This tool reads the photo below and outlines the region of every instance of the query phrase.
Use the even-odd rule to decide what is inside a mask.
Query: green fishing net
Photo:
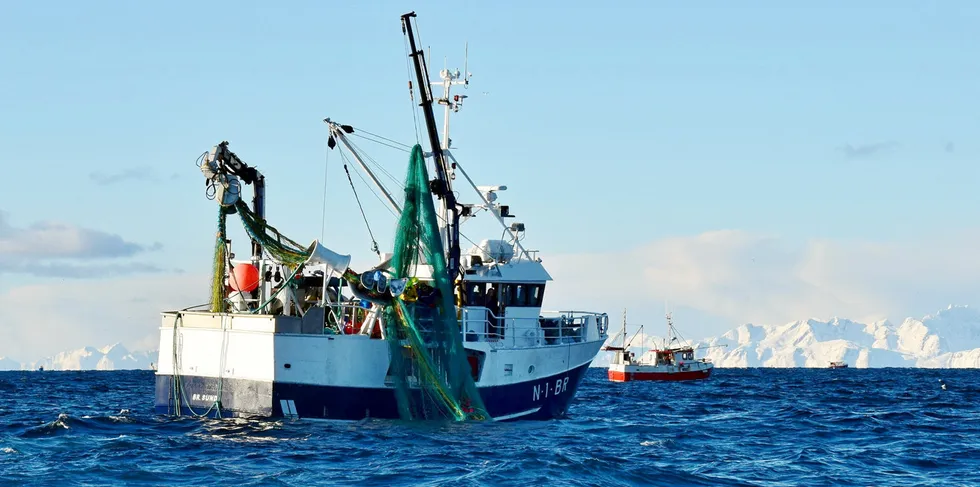
[[[406,419],[424,418],[429,419],[445,418],[459,420],[488,418],[473,378],[462,341],[450,279],[445,264],[445,255],[432,196],[428,183],[428,174],[421,147],[415,144],[411,154],[405,185],[405,200],[398,224],[391,263],[393,279],[414,278],[419,265],[431,265],[433,280],[431,286],[416,285],[411,303],[404,299],[406,292],[385,309],[386,338],[391,350],[392,372],[401,418]]]

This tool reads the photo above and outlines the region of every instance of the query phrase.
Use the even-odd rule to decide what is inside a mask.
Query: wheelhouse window
[[[527,294],[526,285],[522,284],[513,284],[512,302],[511,306],[527,306]]]
[[[502,286],[501,303],[507,306],[524,307],[540,307],[543,299],[543,284],[510,283]]]
[[[486,306],[487,293],[490,287],[496,288],[499,305],[505,307],[541,307],[543,300],[544,284],[511,283],[464,282],[466,306]]]
[[[514,289],[514,284],[501,284],[499,297],[501,305],[506,306],[511,306],[513,301]]]
[[[528,293],[528,305],[530,306],[539,307],[543,304],[544,284],[535,284],[533,285],[528,285],[529,288]]]
[[[466,292],[466,305],[471,306],[485,306],[486,283],[480,282],[466,282],[464,288]]]

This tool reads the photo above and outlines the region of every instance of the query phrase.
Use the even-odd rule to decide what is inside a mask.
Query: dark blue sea
[[[980,370],[848,369],[839,370],[777,369],[717,370],[711,379],[698,383],[607,383],[604,369],[590,370],[566,419],[502,423],[413,423],[378,420],[356,422],[169,419],[152,413],[153,375],[148,371],[90,372],[2,372],[0,381],[0,485],[231,485],[238,486],[379,485],[663,485],[858,486],[980,485]],[[949,385],[945,392],[939,387],[939,377]]]

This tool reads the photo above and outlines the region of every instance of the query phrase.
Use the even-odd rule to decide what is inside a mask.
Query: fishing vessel
[[[834,361],[830,362],[829,368],[833,369],[848,368],[848,364],[846,362],[842,361]]]
[[[641,381],[681,381],[705,379],[711,375],[713,364],[707,358],[695,359],[694,355],[695,349],[691,346],[673,346],[680,338],[672,322],[671,314],[667,313],[667,336],[662,347],[649,350],[638,358],[629,348],[632,339],[642,335],[642,325],[628,342],[627,340],[626,315],[624,310],[621,346],[604,346],[602,350],[614,352],[608,371],[608,380],[616,382]]]
[[[460,110],[465,95],[452,95],[452,87],[469,84],[469,72],[441,70],[440,81],[429,81],[424,52],[416,46],[412,12],[400,17],[415,75],[408,86],[423,115],[429,151],[409,145],[409,164],[402,194],[392,194],[378,178],[369,158],[348,136],[371,133],[326,118],[328,148],[349,154],[351,167],[367,176],[399,220],[392,251],[383,253],[373,241],[378,264],[368,269],[351,269],[351,255],[332,250],[316,239],[305,246],[279,232],[266,219],[265,176],[221,143],[202,156],[200,167],[219,214],[210,302],[206,307],[162,312],[154,410],[171,415],[352,419],[375,418],[476,420],[546,419],[564,416],[586,371],[607,338],[608,316],[600,312],[542,310],[544,294],[551,278],[538,254],[522,246],[526,228],[499,199],[506,186],[476,186],[453,153],[448,134],[450,115]],[[482,239],[464,251],[459,227],[478,215],[485,215],[500,225],[493,238]],[[237,214],[249,237],[250,259],[237,261],[225,225]],[[443,104],[445,116],[442,138],[437,130],[433,104]],[[474,190],[474,203],[456,201],[466,188]],[[251,206],[244,201],[244,186],[252,186]],[[433,87],[442,88],[442,96],[434,100]]]

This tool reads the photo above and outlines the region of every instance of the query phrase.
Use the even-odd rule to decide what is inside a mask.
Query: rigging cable
[[[410,153],[410,150],[378,140],[371,139],[371,138],[359,135],[355,133],[353,135],[372,142],[397,150],[399,150],[406,153]]]
[[[370,163],[400,188],[404,190],[404,185],[382,165],[354,142],[349,140],[347,141],[351,146],[362,158],[366,163]],[[362,132],[371,136],[391,142],[391,143],[408,147],[407,145],[394,140],[365,130],[358,127],[354,127],[355,131],[352,135],[357,135],[358,132]],[[366,181],[359,171],[355,171],[364,184],[370,189],[375,196],[389,211],[396,219],[400,216],[395,214],[376,192],[372,189],[370,184]],[[400,148],[374,140],[360,135],[360,138],[396,149],[401,150]],[[460,231],[460,236],[474,246],[479,245]],[[347,163],[349,163],[345,153],[341,151],[341,155],[345,162],[345,171],[347,171]],[[447,223],[445,216],[436,214],[437,218],[444,223]]]
[[[407,150],[411,151],[411,146],[383,136],[373,133],[359,127],[354,127],[355,131],[354,134],[363,133],[391,143],[396,145],[405,147]]]
[[[386,176],[394,182],[399,188],[404,189],[404,185],[400,182],[380,164],[355,144],[349,141],[352,147],[354,147],[366,162],[370,162]],[[366,181],[360,171],[355,171],[361,180],[372,192],[375,196],[397,220],[399,217],[372,188],[372,185]],[[478,244],[460,231],[460,236],[474,246],[478,246]],[[442,223],[446,223],[447,219],[442,215],[435,215]],[[341,155],[345,161],[345,168],[347,163],[349,163],[345,153],[341,151]]]
[[[330,151],[329,146],[325,152],[324,172],[323,193],[322,207],[321,222],[321,234],[320,241],[322,242],[325,237],[326,202],[327,194],[327,183],[329,156]]]
[[[370,162],[393,182],[404,191],[404,185],[379,163],[362,149],[353,142],[348,140],[349,143],[365,161]],[[387,188],[385,188],[386,192]]]
[[[362,205],[357,194],[347,166],[345,163],[344,169],[358,205],[372,242],[372,250],[380,257],[380,253],[378,245],[371,229]]]
[[[418,115],[415,104],[415,100],[413,88],[412,73],[412,67],[409,59],[415,53],[411,53],[407,38],[403,35],[403,43],[405,50],[408,54],[406,57],[406,64],[411,107],[415,128],[416,142],[420,144],[421,136],[420,130],[419,128]],[[403,34],[404,32],[404,25],[403,27]]]
[[[374,189],[372,185],[366,181],[363,175],[359,171],[355,171],[359,178],[369,190],[382,205],[387,211],[398,220],[399,216],[379,194]],[[350,162],[345,153],[341,152],[341,155],[345,165],[345,171]],[[349,171],[348,174],[348,180],[349,178]]]

